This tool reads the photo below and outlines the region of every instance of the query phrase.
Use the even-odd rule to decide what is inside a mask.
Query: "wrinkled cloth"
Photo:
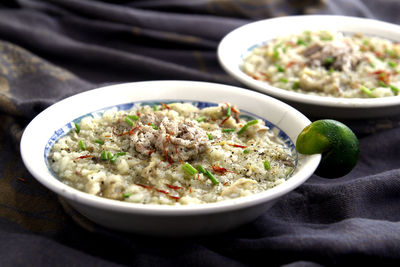
[[[358,121],[343,121],[359,136],[361,151],[359,163],[351,173],[339,179],[326,179],[314,175],[304,184],[278,201],[275,205],[256,220],[231,231],[212,236],[180,239],[146,237],[109,230],[85,219],[54,194],[41,185],[28,173],[21,160],[18,148],[23,129],[37,114],[50,105],[68,96],[108,84],[149,80],[190,80],[214,82],[242,86],[224,72],[218,62],[216,52],[219,41],[233,29],[256,20],[287,15],[314,14],[333,14],[366,17],[400,24],[400,2],[395,0],[327,0],[289,1],[269,0],[238,1],[220,0],[133,0],[105,1],[83,0],[15,0],[0,2],[0,150],[0,266],[124,266],[336,266],[346,266],[350,264],[395,265],[400,264],[400,176],[399,159],[400,123],[399,116]]]

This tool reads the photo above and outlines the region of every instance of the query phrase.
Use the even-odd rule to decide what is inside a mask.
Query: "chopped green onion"
[[[158,130],[158,127],[152,123],[149,123],[150,127],[151,125],[154,130]]]
[[[378,85],[382,87],[388,87],[388,85],[382,81],[380,80],[378,80]]]
[[[206,170],[200,165],[198,165],[197,168],[201,173],[206,174]]]
[[[304,40],[300,39],[297,40],[297,45],[304,45],[305,47],[306,43]]]
[[[127,115],[127,117],[128,117],[132,120],[136,121],[139,120],[139,116],[137,115]]]
[[[247,154],[251,151],[248,149],[244,149],[243,152],[245,154]]]
[[[327,57],[326,59],[325,57],[324,63],[326,64],[330,64],[334,62],[335,60],[335,58],[331,57]]]
[[[198,119],[197,117],[197,122],[199,122],[199,123],[204,121],[205,117],[199,117]]]
[[[159,109],[157,105],[154,105],[153,108],[154,111],[157,111]]]
[[[258,120],[253,120],[251,121],[250,121],[243,126],[237,133],[237,134],[241,134],[250,126],[258,123]]]
[[[101,158],[100,156],[101,160],[106,161],[108,158],[107,154],[108,152],[107,151],[103,151],[101,154]]]
[[[389,85],[389,86],[394,93],[397,94],[398,94],[400,90],[398,90],[400,89],[392,85]]]
[[[331,67],[328,71],[329,75],[330,74],[334,72],[334,68]]]
[[[209,140],[213,140],[213,136],[209,133],[207,133],[208,138]]]
[[[396,52],[395,52],[392,50],[386,49],[385,52],[388,56],[392,57],[396,57]]]
[[[182,169],[188,174],[192,176],[198,172],[190,163],[186,163],[182,165]]]
[[[228,117],[231,116],[231,108],[229,105],[226,112],[226,116]]]
[[[372,98],[376,97],[372,94],[372,91],[364,86],[360,86],[361,91],[362,91],[370,97]]]
[[[122,196],[123,198],[127,198],[131,196],[133,194],[131,193],[123,193]]]
[[[294,82],[292,86],[292,90],[297,90],[299,86],[299,82],[297,81],[295,82]]]
[[[289,81],[285,78],[281,78],[279,81],[283,83],[287,83]]]
[[[369,64],[371,68],[375,68],[376,66],[372,63]]]
[[[113,156],[112,156],[110,160],[113,164],[115,162],[117,158],[121,156],[126,155],[126,152],[119,152],[117,153]]]
[[[270,162],[267,160],[265,161],[264,161],[263,165],[264,163],[264,167],[266,170],[270,170],[271,169]]]
[[[284,72],[285,70],[283,67],[278,64],[275,64],[276,68],[277,68],[278,72]]]
[[[104,143],[104,141],[99,139],[96,139],[94,142],[98,144],[103,145]]]
[[[236,131],[234,130],[236,129],[229,128],[225,128],[221,130],[223,133],[228,133]]]
[[[388,63],[389,67],[394,68],[398,65],[396,62],[389,60]]]
[[[80,145],[81,150],[86,150],[86,147],[82,139],[81,141],[80,139],[79,143],[79,147]]]
[[[278,50],[277,49],[276,47],[273,52],[273,57],[275,60],[279,59],[280,55]]]
[[[110,152],[107,152],[107,160],[110,160],[113,156],[112,152],[108,151]]]
[[[129,124],[131,126],[135,125],[133,124],[135,123],[131,120],[133,119],[130,119],[127,115],[125,118],[125,122]]]
[[[362,43],[364,45],[369,45],[369,40],[364,39]]]
[[[76,122],[74,123],[75,127],[75,132],[78,133],[80,132],[80,128],[78,124]]]
[[[214,185],[218,185],[219,183],[219,182],[209,170],[206,170],[206,171],[205,175],[211,180]]]

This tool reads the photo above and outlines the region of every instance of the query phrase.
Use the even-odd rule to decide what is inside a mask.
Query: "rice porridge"
[[[272,86],[291,91],[307,94],[346,98],[370,98],[395,96],[399,95],[400,81],[399,69],[400,57],[400,44],[383,38],[364,36],[360,34],[346,35],[340,32],[318,31],[305,31],[300,34],[295,34],[277,38],[253,49],[249,55],[245,57],[241,68],[243,72],[255,79],[266,82]]]
[[[297,155],[278,135],[276,131],[267,127],[264,122],[241,114],[238,108],[228,103],[221,104],[201,109],[189,103],[163,103],[158,105],[135,105],[129,110],[108,109],[99,117],[86,116],[66,135],[60,138],[52,147],[48,157],[49,166],[61,181],[77,189],[97,196],[134,203],[178,205],[210,203],[249,195],[264,191],[286,181],[292,173],[295,167]]]

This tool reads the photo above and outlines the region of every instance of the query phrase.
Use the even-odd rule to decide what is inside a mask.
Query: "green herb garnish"
[[[332,64],[335,60],[335,58],[331,57],[327,57],[326,59],[325,57],[324,63],[327,64]]]
[[[285,70],[283,67],[278,64],[275,64],[276,68],[277,68],[278,72],[284,72]]]
[[[125,122],[129,124],[131,126],[135,125],[134,124],[133,120],[131,119],[127,116],[125,118]]]
[[[98,144],[103,145],[104,143],[104,141],[99,139],[96,139],[94,142]]]
[[[400,89],[392,85],[389,85],[389,86],[394,93],[397,94],[398,94],[400,90],[398,90]]]
[[[200,165],[197,165],[197,170],[204,174],[206,174],[206,170]]]
[[[100,158],[102,159],[100,160],[106,161],[108,158],[107,154],[108,152],[107,151],[103,151],[101,154]]]
[[[241,134],[250,126],[258,123],[258,120],[253,120],[251,121],[250,121],[243,126],[237,133],[237,134]]]
[[[74,124],[75,128],[75,131],[78,135],[80,131],[80,129],[79,125],[75,122]]]
[[[226,116],[229,117],[231,116],[231,108],[229,105],[226,112]]]
[[[211,180],[214,185],[218,185],[219,183],[219,182],[209,170],[206,170],[206,171],[205,175]]]
[[[135,121],[139,120],[139,116],[137,115],[127,115],[128,119],[129,117],[130,119]]]
[[[81,150],[86,150],[86,147],[82,139],[81,141],[80,139],[79,143],[79,147],[80,145]]]
[[[204,121],[205,119],[205,117],[199,117],[198,119],[197,117],[197,122],[199,122],[199,123]]]
[[[149,123],[149,127],[150,125],[154,130],[158,130],[158,126],[154,125],[153,123]]]
[[[266,162],[265,160],[263,164],[265,169],[266,170],[270,170],[271,168],[270,163],[267,159]]]
[[[372,90],[367,88],[368,87],[362,86],[360,86],[360,90],[362,91],[367,95],[372,98],[376,97],[372,94]]]
[[[235,129],[229,128],[225,128],[221,130],[223,133],[230,133],[235,131]]]
[[[207,133],[208,138],[209,140],[213,140],[213,136],[209,133]]]
[[[190,163],[186,163],[182,165],[182,169],[188,174],[192,176],[198,172]]]
[[[297,81],[295,82],[294,82],[292,86],[292,90],[297,90],[299,86],[299,82]]]
[[[394,68],[398,65],[397,63],[391,60],[389,60],[388,63],[389,67]]]
[[[110,158],[110,162],[114,163],[118,157],[125,155],[126,155],[126,152],[119,152],[117,153]]]

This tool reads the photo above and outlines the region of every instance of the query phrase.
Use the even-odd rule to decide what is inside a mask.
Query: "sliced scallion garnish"
[[[360,90],[362,91],[367,95],[372,98],[376,97],[372,94],[372,93],[371,89],[368,89],[368,88],[364,86],[360,86]]]
[[[129,117],[130,119],[135,121],[139,120],[139,116],[137,115],[127,115],[128,119]]]
[[[292,90],[297,90],[299,86],[299,82],[297,81],[295,82],[294,82],[292,86]]]
[[[207,133],[208,138],[209,140],[213,140],[213,136],[209,133]]]
[[[241,134],[250,126],[258,123],[258,120],[254,120],[247,122],[237,133],[237,134]]]
[[[82,139],[81,141],[80,139],[79,143],[79,147],[80,145],[81,150],[86,150],[86,147]]]
[[[395,86],[391,85],[389,85],[389,86],[394,93],[397,94],[398,94],[400,90],[398,90],[400,89]]]
[[[245,154],[247,154],[251,151],[250,150],[246,148],[246,149],[243,150],[244,155]]]
[[[264,164],[264,168],[267,170],[270,170],[271,168],[270,163],[267,159],[265,162],[264,160],[263,166]]]
[[[378,85],[382,87],[388,87],[388,85],[382,81],[380,80],[378,80]]]
[[[129,124],[131,126],[135,125],[134,124],[133,120],[131,119],[127,116],[125,118],[125,122]]]
[[[153,123],[149,123],[149,124],[154,130],[158,130],[158,126],[154,125]]]
[[[190,163],[186,163],[182,165],[182,168],[185,172],[186,173],[192,176],[198,172]]]
[[[197,170],[204,174],[206,174],[206,170],[200,165],[197,165]]]
[[[276,69],[277,67],[278,72],[284,72],[285,70],[281,65],[277,64],[275,64]]]
[[[211,180],[213,184],[218,185],[219,183],[219,182],[212,173],[208,170],[207,169],[205,175]]]
[[[229,128],[225,128],[221,130],[223,133],[230,133],[235,131],[235,129]]]
[[[118,157],[125,155],[126,155],[126,152],[119,152],[117,153],[110,158],[110,162],[114,163]]]
[[[108,158],[107,154],[108,152],[107,151],[103,151],[101,154],[100,158],[102,159],[100,160],[106,161]]]
[[[122,196],[124,199],[129,197],[133,194],[131,193],[123,193]]]
[[[231,108],[229,105],[226,112],[226,116],[228,117],[231,116]]]
[[[389,60],[388,63],[389,67],[394,68],[398,65],[397,63],[391,60]]]
[[[80,128],[78,124],[75,122],[74,124],[75,128],[75,132],[78,133],[80,132]]]
[[[96,139],[94,142],[98,144],[103,145],[104,143],[104,141],[99,139]]]
[[[204,121],[205,117],[199,117],[198,119],[197,117],[197,122],[199,122],[199,123]]]
[[[326,64],[330,64],[334,62],[335,60],[335,58],[331,57],[327,57],[326,59],[325,57],[324,63]]]

